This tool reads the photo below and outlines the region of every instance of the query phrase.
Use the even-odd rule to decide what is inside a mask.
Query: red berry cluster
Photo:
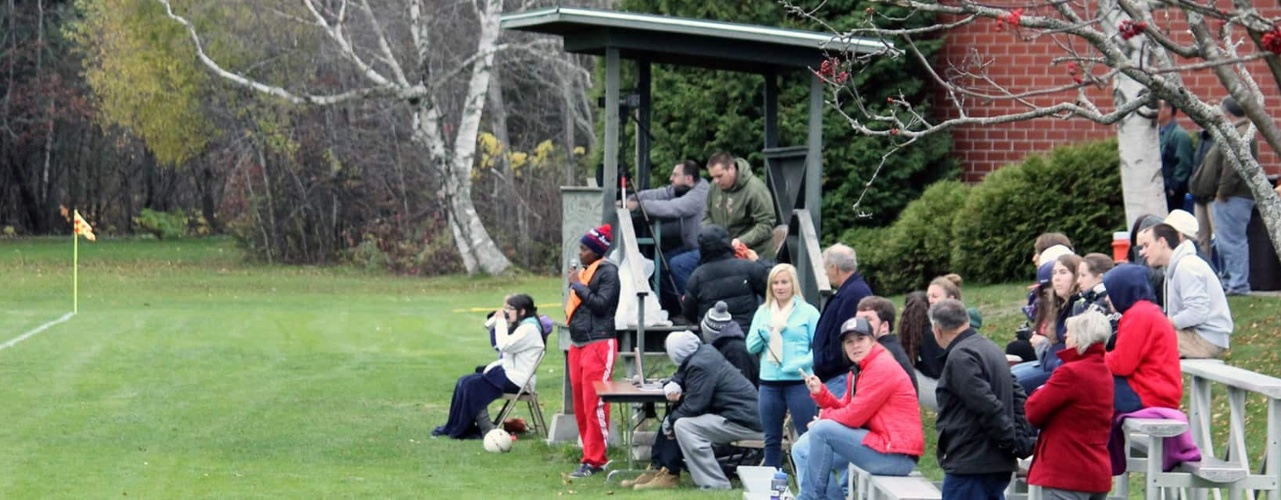
[[[1000,15],[997,19],[996,31],[1004,31],[1004,25],[1008,23],[1010,26],[1015,27],[1019,25],[1021,21],[1021,17],[1025,9],[1019,8],[1008,13]]]
[[[844,84],[848,79],[849,74],[845,71],[840,71],[839,73],[835,70],[839,69],[840,61],[835,57],[826,59],[821,63],[818,75],[825,78],[829,78],[833,80],[838,84]]]
[[[1124,20],[1119,24],[1118,29],[1123,40],[1128,40],[1140,35],[1146,30],[1147,26],[1146,22],[1141,21],[1137,22],[1133,22],[1130,20]]]
[[[1066,66],[1069,74],[1072,78],[1075,83],[1079,84],[1083,83],[1083,78],[1080,73],[1078,66],[1075,62],[1068,62]]]
[[[1276,27],[1274,26],[1272,31],[1269,32],[1262,35],[1263,48],[1274,54],[1281,54],[1281,28]]]

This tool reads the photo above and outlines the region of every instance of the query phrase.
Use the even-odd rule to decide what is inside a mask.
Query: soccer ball
[[[483,441],[484,449],[489,452],[494,453],[501,453],[510,451],[512,447],[512,440],[511,435],[502,429],[495,429],[490,431],[484,436]]]

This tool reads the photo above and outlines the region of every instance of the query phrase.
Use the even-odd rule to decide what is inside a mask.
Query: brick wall
[[[1009,30],[997,31],[995,20],[981,20],[951,31],[936,66],[940,72],[948,66],[964,67],[967,60],[979,59],[988,62],[986,73],[998,84],[1016,94],[1068,84],[1072,81],[1064,65],[1052,65],[1052,59],[1066,55],[1062,48],[1048,40],[1027,41]],[[1056,146],[1103,138],[1114,134],[1114,126],[1101,126],[1080,118],[1043,118],[1038,120],[986,126],[967,126],[953,129],[954,151],[962,163],[964,179],[971,182],[979,181],[989,172],[1019,160],[1031,152],[1044,151]],[[1204,99],[1220,99],[1227,93],[1210,70],[1184,73],[1184,80],[1194,94]],[[1265,65],[1260,61],[1250,65],[1250,69],[1263,90],[1272,116],[1281,116],[1281,96]],[[964,106],[970,116],[987,116],[1027,110],[1011,101],[982,102],[973,98]],[[1186,43],[1190,38],[1182,14],[1175,10],[1159,28]],[[1260,142],[1261,162],[1270,174],[1281,174],[1281,160],[1267,145]],[[940,87],[935,93],[935,108],[943,119],[960,116]],[[1104,113],[1113,107],[1109,85],[1104,88],[1091,88],[1088,94]],[[1030,99],[1034,104],[1047,105],[1073,98],[1075,90],[1064,93]],[[1180,124],[1191,133],[1199,132],[1199,127],[1180,113]],[[1263,7],[1263,13],[1270,17],[1281,16],[1281,7]],[[1096,67],[1094,74],[1100,74],[1105,70]],[[1084,41],[1072,40],[1084,48]]]

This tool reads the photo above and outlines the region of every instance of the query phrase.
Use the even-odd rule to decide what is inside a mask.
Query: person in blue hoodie
[[[747,350],[760,358],[760,386],[759,407],[764,436],[765,466],[777,467],[781,465],[782,453],[781,446],[785,416],[789,411],[798,436],[804,434],[817,413],[817,406],[809,394],[803,378],[813,367],[813,355],[811,348],[820,313],[802,298],[795,267],[789,264],[778,264],[769,272],[766,302],[756,311],[746,335]]]

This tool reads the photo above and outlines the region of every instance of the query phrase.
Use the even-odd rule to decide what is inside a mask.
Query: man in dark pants
[[[969,500],[1003,500],[1005,490],[1017,465],[1015,455],[1030,454],[1032,447],[1031,438],[1020,434],[1016,419],[1022,419],[1021,390],[1015,383],[1002,350],[990,340],[978,334],[970,325],[967,311],[961,301],[945,299],[930,307],[929,314],[935,339],[946,349],[944,368],[938,383],[937,394],[939,409],[936,427],[939,434],[937,454],[939,463],[945,474],[942,492],[944,499]]]

